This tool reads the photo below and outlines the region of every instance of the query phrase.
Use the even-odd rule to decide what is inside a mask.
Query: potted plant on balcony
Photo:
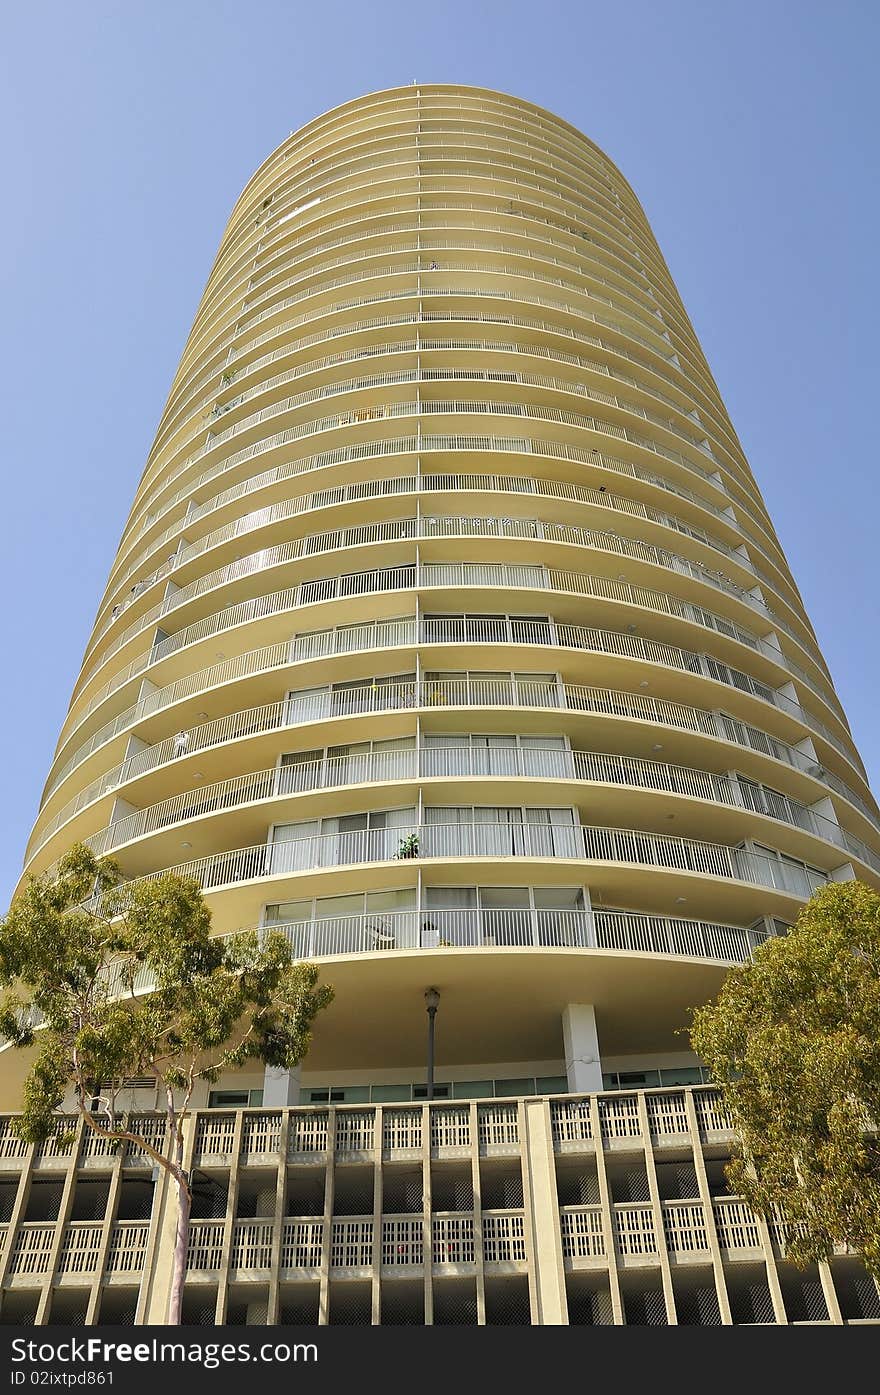
[[[400,840],[398,849],[395,855],[396,859],[409,859],[417,857],[419,853],[419,835],[414,832]]]

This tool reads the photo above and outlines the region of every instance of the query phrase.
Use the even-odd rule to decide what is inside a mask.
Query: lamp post
[[[424,995],[428,1019],[427,1085],[427,1100],[433,1099],[434,1093],[434,1058],[435,1018],[440,999],[439,992],[433,987],[427,990]]]

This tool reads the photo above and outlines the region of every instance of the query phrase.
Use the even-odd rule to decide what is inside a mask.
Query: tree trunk
[[[180,1178],[175,1178],[178,1201],[178,1215],[172,1277],[167,1320],[169,1325],[181,1325],[182,1304],[190,1228],[191,1199],[188,1187]]]
[[[175,1110],[172,1091],[168,1087],[166,1111],[172,1148],[172,1154],[170,1170],[174,1178],[177,1191],[178,1212],[171,1287],[169,1296],[168,1325],[180,1325],[189,1240],[192,1197],[189,1181],[183,1169],[183,1142],[182,1119]]]

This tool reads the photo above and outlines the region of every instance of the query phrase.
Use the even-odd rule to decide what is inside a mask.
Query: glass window
[[[316,902],[315,913],[317,918],[358,915],[362,913],[364,900],[362,892],[356,894],[333,896],[318,898]]]
[[[246,1090],[240,1091],[229,1090],[225,1091],[209,1091],[208,1108],[235,1108],[248,1107],[250,1100],[250,1091]]]
[[[579,887],[571,888],[535,888],[534,895],[535,906],[539,909],[570,910],[584,910],[584,899],[583,888]]]
[[[441,1085],[435,1084],[433,1092],[433,1097],[437,1099],[446,1099],[450,1097],[450,1091],[451,1087],[447,1084]],[[413,1100],[422,1100],[428,1097],[426,1085],[414,1085],[412,1094]]]
[[[425,905],[427,909],[471,909],[477,906],[477,889],[473,887],[455,887],[441,886],[424,888]]]
[[[489,1080],[476,1080],[478,1081],[457,1082],[453,1083],[453,1096],[458,1099],[477,1098],[491,1098],[493,1094],[493,1082]]]
[[[396,1085],[373,1085],[370,1092],[371,1103],[410,1101],[411,1097],[411,1084],[400,1084]]]
[[[621,1088],[629,1088],[646,1086],[651,1087],[660,1085],[660,1074],[658,1070],[647,1070],[643,1072],[618,1072],[618,1081]]]
[[[321,831],[320,820],[312,820],[293,823],[274,825],[272,833],[272,841],[277,843],[293,841],[318,835]]]
[[[312,911],[312,900],[301,900],[267,905],[265,913],[265,924],[270,925],[297,922],[311,919]]]
[[[484,887],[479,889],[480,903],[484,909],[529,909],[529,891],[527,887]]]
[[[661,1083],[665,1086],[699,1084],[702,1078],[702,1073],[699,1067],[681,1067],[679,1068],[664,1068],[660,1070]]]
[[[280,763],[282,767],[292,766],[302,764],[319,761],[323,758],[323,751],[319,749],[307,750],[282,754]]]
[[[568,1082],[566,1076],[558,1076],[556,1077],[538,1077],[536,1080],[536,1092],[539,1094],[565,1094],[569,1091]]]
[[[367,893],[366,902],[368,912],[392,911],[414,909],[416,905],[416,889],[413,887],[394,890],[371,892]]]
[[[535,1093],[535,1078],[521,1078],[519,1079],[500,1079],[495,1081],[495,1095],[503,1097],[508,1096],[530,1095]]]

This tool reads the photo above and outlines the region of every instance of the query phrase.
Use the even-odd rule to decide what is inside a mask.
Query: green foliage
[[[410,834],[405,838],[400,839],[398,849],[394,856],[398,859],[409,859],[417,857],[419,853],[419,835],[415,832]]]
[[[696,1011],[690,1040],[720,1086],[742,1141],[742,1153],[727,1170],[733,1188],[764,1216],[781,1216],[790,1224],[789,1255],[799,1265],[829,1257],[836,1243],[845,1243],[860,1251],[869,1270],[880,1278],[880,1150],[875,1126],[880,1117],[880,894],[860,882],[828,883],[813,896],[786,937],[772,939],[757,949],[752,962],[730,973],[716,1002]]]
[[[54,1115],[72,1081],[84,1110],[86,1097],[101,1089],[100,1130],[129,1138],[117,1115],[118,1082],[127,1077],[151,1077],[176,1132],[197,1081],[211,1081],[251,1060],[288,1069],[307,1054],[314,1018],[332,999],[332,989],[318,984],[317,967],[293,962],[288,941],[278,932],[210,938],[210,914],[196,881],[169,874],[128,888],[120,885],[117,867],[78,844],[61,861],[56,878],[32,879],[0,925],[0,983],[7,990],[0,1006],[0,1031],[14,1046],[36,1048],[36,1058],[26,1080],[19,1134],[29,1141],[42,1141],[53,1131]]]

